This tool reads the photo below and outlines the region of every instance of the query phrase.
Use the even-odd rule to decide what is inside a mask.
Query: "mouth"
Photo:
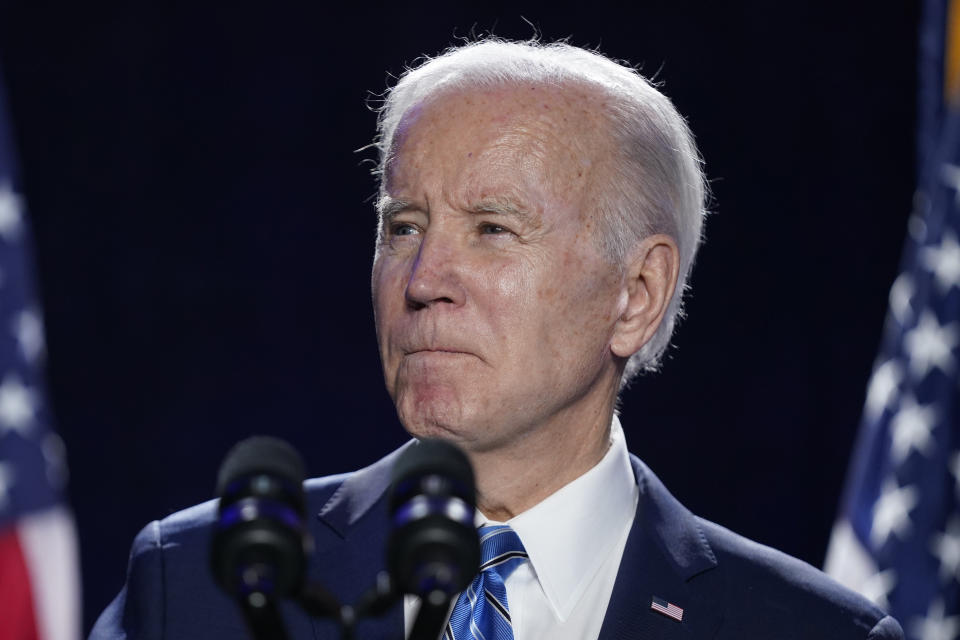
[[[472,355],[471,353],[461,350],[441,348],[433,348],[431,349],[416,349],[405,352],[405,355],[426,354],[438,354],[461,355]]]
[[[445,347],[433,347],[429,348],[415,348],[402,350],[401,360],[410,365],[433,367],[431,366],[460,366],[475,360],[481,363],[487,362],[481,356],[472,351],[467,351],[461,348]]]

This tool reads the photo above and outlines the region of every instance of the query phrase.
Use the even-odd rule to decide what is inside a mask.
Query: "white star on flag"
[[[931,552],[940,562],[939,573],[941,581],[945,582],[952,577],[960,579],[960,517],[953,515],[948,525],[945,532],[935,534],[931,542]]]
[[[896,584],[896,572],[892,569],[887,569],[876,573],[868,578],[857,590],[864,596],[881,608],[886,610],[889,606],[889,602],[888,597]]]
[[[885,481],[881,495],[873,507],[873,518],[870,535],[871,543],[874,549],[880,549],[887,540],[892,532],[900,538],[904,538],[911,528],[909,512],[917,504],[918,496],[916,489],[912,486],[899,487],[894,480],[889,479]]]
[[[945,607],[942,599],[938,599],[931,604],[925,618],[914,618],[911,622],[910,631],[919,640],[955,640],[960,629],[960,617],[956,616],[944,617]]]
[[[4,463],[0,462],[0,512],[8,505],[10,499],[9,495],[9,491],[13,484],[14,476],[14,470],[12,465],[8,463]]]
[[[906,640],[960,640],[960,103],[944,104],[956,92],[942,72],[944,56],[950,57],[960,31],[960,22],[943,27],[947,8],[960,7],[960,0],[924,0],[925,12],[918,26],[923,45],[919,61],[916,185],[896,279],[892,284],[881,344],[876,357],[855,449],[851,458],[840,514],[835,522],[826,558],[828,573],[858,592],[870,580],[886,596],[884,610],[901,623]]]
[[[955,191],[955,205],[960,207],[960,167],[949,163],[944,163],[941,169],[941,177],[944,183]]]
[[[12,331],[17,340],[26,361],[31,364],[35,364],[38,358],[44,352],[44,335],[42,322],[38,313],[32,310],[25,310],[14,316],[12,323]]]
[[[921,199],[919,200],[915,199],[913,212],[908,219],[908,232],[911,238],[921,245],[925,240],[927,233],[927,225],[924,217],[929,207],[929,203]]]
[[[4,181],[0,186],[0,235],[9,242],[15,240],[19,235],[21,229],[22,219],[22,198],[13,190],[9,181]]]
[[[957,495],[960,496],[960,451],[952,453],[949,463],[949,468],[951,475],[953,475],[955,482],[955,487]]]
[[[7,375],[0,386],[0,435],[7,431],[16,430],[23,436],[26,436],[33,424],[38,403],[35,392],[22,384],[16,375]]]
[[[936,282],[942,293],[948,293],[953,286],[960,286],[960,246],[955,235],[949,231],[944,233],[941,243],[935,247],[927,247],[922,250],[921,261],[934,274]]]
[[[937,319],[936,315],[926,309],[921,315],[917,325],[904,336],[904,346],[910,358],[910,366],[911,372],[918,380],[924,378],[934,366],[945,373],[950,373],[954,364],[954,357],[951,352],[958,344],[958,338],[957,322],[949,325],[941,325]]]
[[[900,464],[905,460],[912,450],[916,450],[925,455],[929,455],[933,444],[931,435],[933,427],[936,421],[936,413],[932,404],[924,405],[918,405],[912,395],[905,395],[902,401],[900,408],[891,420],[891,429],[892,445],[891,454],[895,463]]]
[[[42,364],[43,334],[34,284],[35,268],[26,199],[16,189],[17,158],[11,145],[16,135],[7,121],[8,104],[0,81],[0,520],[11,545],[5,543],[0,559],[0,638],[29,637],[47,640],[80,640],[83,631],[77,534],[63,483],[50,478],[66,478],[62,447],[57,445],[52,417],[46,407],[45,373]],[[7,571],[12,561],[19,571]]]
[[[906,325],[912,318],[911,300],[914,294],[914,287],[911,277],[905,272],[898,276],[891,287],[889,295],[889,303],[891,312],[901,326]]]
[[[901,365],[893,360],[888,360],[876,368],[872,375],[868,386],[867,397],[865,404],[865,411],[871,420],[876,420],[890,404],[894,397],[895,392],[903,379],[903,373]]]
[[[66,448],[64,442],[57,433],[50,432],[43,439],[41,446],[41,451],[46,463],[46,470],[47,478],[54,487],[59,488],[63,488],[66,484],[68,477],[68,469],[66,463]]]

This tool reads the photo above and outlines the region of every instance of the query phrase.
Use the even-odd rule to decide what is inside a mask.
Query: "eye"
[[[510,233],[510,230],[503,226],[492,223],[481,223],[479,226],[480,233],[486,235],[497,235]]]
[[[406,236],[415,234],[419,231],[414,225],[404,222],[396,222],[389,225],[389,235],[394,236]]]

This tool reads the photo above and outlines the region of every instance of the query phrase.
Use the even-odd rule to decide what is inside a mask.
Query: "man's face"
[[[584,93],[537,86],[449,93],[408,110],[394,137],[394,154],[385,174],[385,212],[372,277],[377,332],[386,383],[404,425],[414,436],[450,438],[469,451],[488,451],[511,445],[558,420],[582,420],[584,414],[611,401],[617,385],[617,367],[608,345],[624,299],[621,271],[602,257],[596,245],[597,221],[591,188],[609,147],[597,116],[596,99]]]

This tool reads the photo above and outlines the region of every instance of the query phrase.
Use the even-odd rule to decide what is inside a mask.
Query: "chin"
[[[410,435],[417,438],[437,438],[453,443],[468,452],[484,447],[484,441],[490,434],[490,427],[482,420],[478,421],[474,412],[459,403],[420,403],[406,411],[402,404],[398,404],[398,417]]]
[[[502,423],[502,420],[481,420],[471,419],[469,412],[464,413],[460,407],[454,410],[449,407],[444,409],[433,407],[431,411],[409,415],[398,412],[401,421],[408,433],[417,439],[430,438],[440,439],[456,445],[469,455],[489,452],[503,448],[511,439],[511,433],[509,429],[496,430],[492,422]],[[451,415],[457,415],[454,419]]]
[[[496,439],[495,432],[509,429],[509,419],[489,398],[496,394],[479,380],[474,377],[457,378],[434,376],[428,379],[405,375],[399,376],[394,399],[398,417],[408,433],[417,438],[439,438],[453,443],[467,450],[487,448],[486,440]]]
[[[408,432],[415,437],[422,438],[432,437],[449,440],[456,439],[455,435],[463,421],[463,413],[458,403],[450,400],[446,394],[436,393],[408,393],[401,395],[397,402],[397,412],[400,420]]]

